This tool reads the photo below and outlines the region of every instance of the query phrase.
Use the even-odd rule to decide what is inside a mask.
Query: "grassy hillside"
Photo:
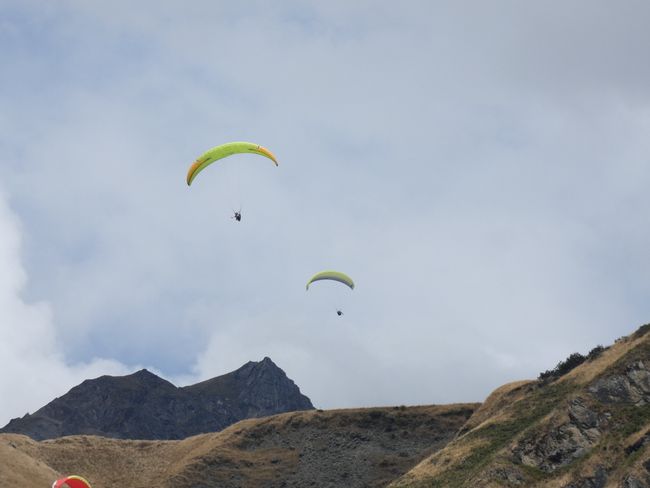
[[[391,484],[390,488],[417,487],[503,487],[526,486],[578,488],[618,487],[637,488],[650,486],[650,356],[650,327],[644,326],[631,336],[623,338],[567,373],[541,381],[518,382],[497,389],[473,415],[455,440],[420,463],[406,474]]]
[[[448,443],[477,408],[476,403],[462,405],[403,407],[298,412],[242,421],[218,433],[199,435],[180,441],[130,441],[91,436],[73,436],[38,442],[21,435],[0,434],[0,486],[48,487],[57,474],[78,473],[88,478],[95,488],[126,486],[131,488],[264,487],[384,486],[423,459]]]

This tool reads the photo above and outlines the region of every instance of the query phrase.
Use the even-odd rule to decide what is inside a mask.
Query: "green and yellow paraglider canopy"
[[[273,153],[264,147],[254,143],[248,142],[231,142],[214,147],[207,151],[197,158],[195,162],[190,167],[187,174],[187,181],[188,187],[192,183],[195,177],[204,169],[211,164],[216,161],[235,154],[246,153],[258,154],[272,160],[277,167],[278,163]]]
[[[316,274],[307,282],[306,286],[306,290],[308,290],[311,283],[322,280],[331,280],[339,282],[347,285],[350,289],[354,289],[355,284],[351,278],[345,274],[341,272],[329,270],[327,271],[323,271]]]

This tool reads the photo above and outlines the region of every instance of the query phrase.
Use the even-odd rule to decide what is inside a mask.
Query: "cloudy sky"
[[[389,1],[160,1],[3,0],[0,4],[0,302],[0,424],[37,409],[84,379],[106,374],[128,374],[144,366],[180,386],[225,373],[248,361],[270,356],[320,408],[479,401],[503,382],[535,377],[571,353],[610,343],[650,320],[650,136],[650,5],[645,0],[520,2],[516,1]],[[184,180],[189,163],[209,147],[235,140],[253,141],[271,149],[280,160],[278,169],[262,157],[238,156],[207,168],[189,189]],[[338,269],[355,278],[356,290],[321,281],[305,292],[306,279],[322,269]],[[229,218],[241,206],[242,223]]]

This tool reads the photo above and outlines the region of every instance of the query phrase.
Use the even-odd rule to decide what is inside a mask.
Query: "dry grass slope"
[[[479,405],[473,403],[459,405],[404,407],[297,412],[239,422],[218,433],[198,435],[179,441],[130,441],[91,436],[73,436],[39,442],[20,435],[0,434],[0,486],[48,487],[57,474],[79,473],[88,478],[95,488],[126,486],[133,488],[169,487],[180,488],[276,487],[383,486],[407,471],[418,462],[449,442]]]

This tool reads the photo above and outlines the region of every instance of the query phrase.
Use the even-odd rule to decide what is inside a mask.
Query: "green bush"
[[[595,347],[588,353],[587,358],[587,360],[591,361],[595,359],[601,355],[607,348],[606,348],[601,345],[599,345]]]
[[[632,334],[633,338],[638,338],[644,335],[648,332],[650,331],[650,323],[643,325]]]
[[[571,371],[573,369],[583,363],[588,358],[579,353],[572,353],[566,360],[560,361],[554,369],[545,371],[539,375],[538,380],[545,382],[551,381],[560,377]]]

